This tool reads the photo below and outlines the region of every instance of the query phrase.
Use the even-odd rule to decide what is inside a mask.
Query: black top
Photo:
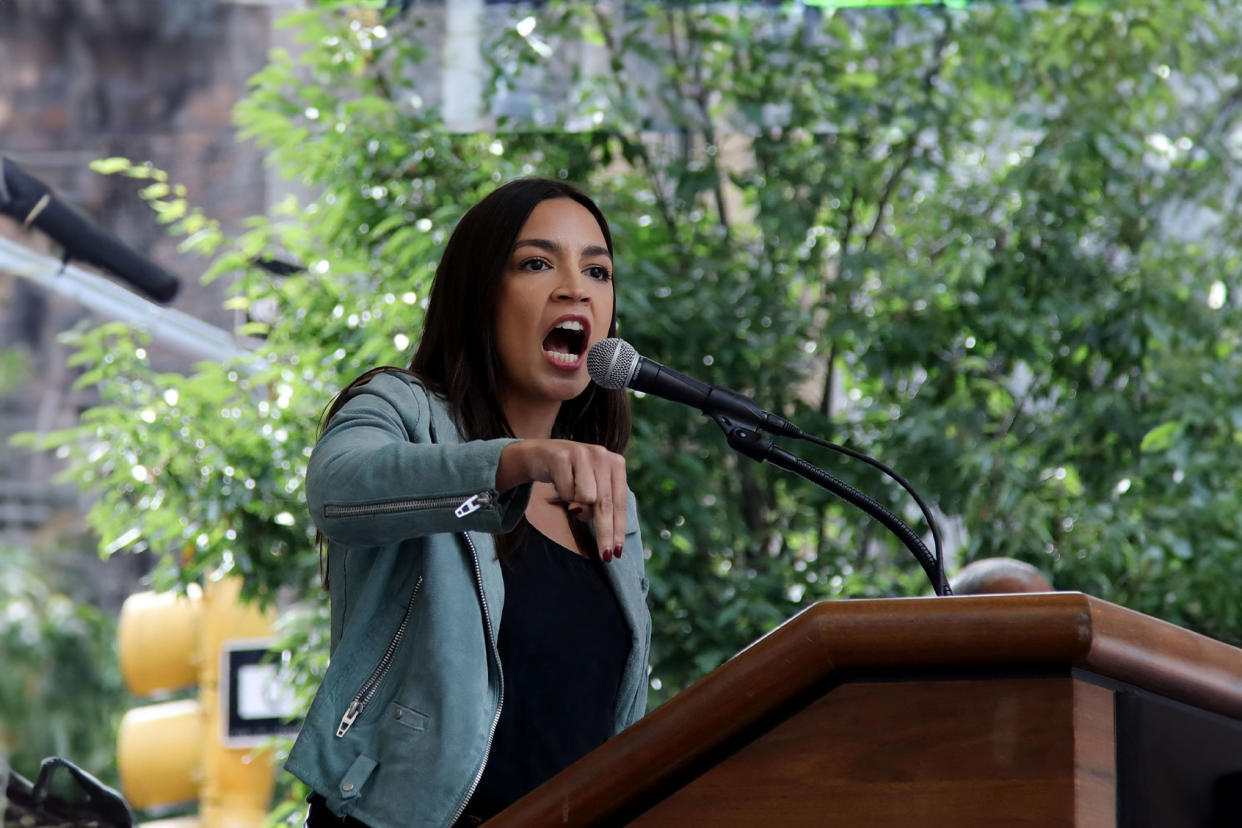
[[[624,666],[631,646],[631,635],[602,567],[609,565],[579,555],[554,542],[528,524],[522,543],[502,561],[505,595],[498,640],[504,683],[504,702],[484,773],[467,809],[469,814],[488,819],[605,741],[613,734],[615,705]]]

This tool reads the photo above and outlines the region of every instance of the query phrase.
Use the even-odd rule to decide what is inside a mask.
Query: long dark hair
[[[552,198],[570,198],[588,210],[597,221],[611,257],[614,243],[606,220],[596,203],[574,186],[555,179],[521,178],[500,186],[467,211],[453,231],[436,271],[419,344],[408,368],[382,367],[369,370],[349,384],[327,407],[320,424],[320,434],[347,399],[350,391],[383,371],[411,374],[427,388],[445,399],[464,440],[487,439],[514,436],[500,403],[498,384],[501,367],[494,331],[501,280],[521,228],[539,203]],[[628,443],[632,423],[625,391],[599,389],[592,382],[580,395],[562,404],[553,428],[554,437],[602,445],[615,453],[623,453]],[[616,301],[607,335],[616,336]]]
[[[611,257],[614,248],[608,224],[599,208],[586,194],[566,182],[542,178],[522,178],[503,184],[467,211],[454,230],[435,273],[421,337],[408,369],[389,366],[371,369],[350,383],[328,406],[319,426],[321,432],[355,388],[383,371],[412,374],[429,389],[446,400],[464,440],[514,436],[503,411],[497,390],[500,367],[494,332],[501,278],[521,228],[539,202],[554,198],[570,198],[586,208],[597,221]],[[617,453],[625,452],[632,425],[627,398],[623,390],[603,390],[591,384],[577,397],[563,403],[553,428],[553,436],[601,445]],[[616,335],[616,301],[607,335]],[[485,320],[482,331],[477,328],[478,320]]]

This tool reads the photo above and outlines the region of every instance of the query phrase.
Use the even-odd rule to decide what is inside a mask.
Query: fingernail
[[[609,549],[606,548],[601,551],[601,557],[604,562],[610,562],[612,555]]]
[[[623,550],[623,545],[619,544],[614,548],[613,553],[614,557],[618,558],[621,557]]]

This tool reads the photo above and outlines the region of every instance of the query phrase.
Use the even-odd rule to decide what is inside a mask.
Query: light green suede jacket
[[[496,642],[504,601],[504,583],[490,534],[513,529],[525,511],[531,489],[528,483],[500,496],[495,489],[496,468],[507,439],[462,442],[444,402],[407,375],[384,372],[353,391],[316,446],[307,471],[307,495],[314,522],[328,540],[332,658],[285,767],[321,795],[336,815],[353,817],[375,828],[452,825],[480,779],[505,696]],[[647,590],[637,516],[631,492],[623,556],[604,566],[631,632],[632,644],[614,707],[617,732],[639,719],[645,710],[651,622],[645,602]]]

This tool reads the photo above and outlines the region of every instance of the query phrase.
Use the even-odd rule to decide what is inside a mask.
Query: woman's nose
[[[560,281],[556,290],[556,297],[561,300],[576,301],[586,301],[588,297],[584,276],[571,273]]]

